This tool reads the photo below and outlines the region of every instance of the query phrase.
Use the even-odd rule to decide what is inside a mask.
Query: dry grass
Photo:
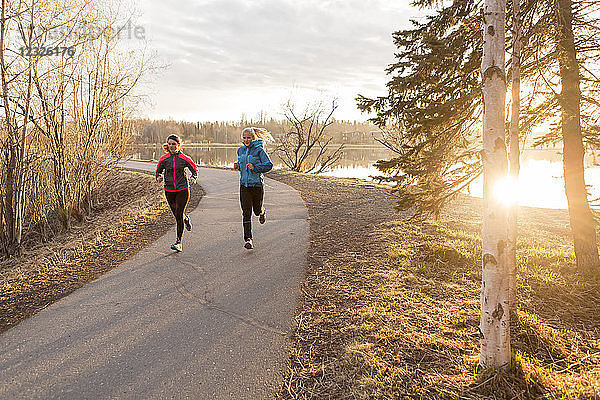
[[[519,299],[512,329],[514,361],[509,371],[477,371],[481,241],[479,236],[481,203],[475,199],[463,197],[437,220],[421,224],[411,223],[406,216],[392,213],[392,201],[383,187],[350,179],[327,178],[279,172],[270,175],[300,190],[309,211],[311,228],[310,267],[303,288],[289,364],[280,394],[282,398],[378,399],[406,398],[583,399],[600,398],[600,283],[580,277],[575,271],[568,233],[568,219],[565,211],[523,208],[520,215],[519,268]]]
[[[115,175],[101,192],[98,208],[82,221],[73,225],[69,233],[58,236],[51,242],[27,249],[22,257],[5,261],[0,267],[0,332],[5,330],[110,270],[153,242],[173,226],[174,221],[164,197],[164,191],[148,173],[121,171]],[[188,211],[196,206],[202,196],[202,190],[192,190]]]

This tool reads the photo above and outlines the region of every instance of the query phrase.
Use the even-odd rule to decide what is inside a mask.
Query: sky
[[[149,104],[140,112],[142,117],[195,121],[239,120],[244,115],[248,118],[255,118],[261,110],[276,118],[282,118],[282,104],[291,99],[300,109],[309,102],[338,100],[339,107],[334,115],[336,119],[365,121],[369,116],[358,112],[354,99],[359,93],[370,97],[386,95],[385,84],[389,79],[384,70],[394,60],[395,47],[392,41],[392,32],[410,27],[409,19],[417,16],[417,12],[408,5],[408,0],[197,0],[141,0],[134,4],[133,23],[143,35],[146,50],[160,68],[148,76],[148,82],[143,88],[149,95]]]

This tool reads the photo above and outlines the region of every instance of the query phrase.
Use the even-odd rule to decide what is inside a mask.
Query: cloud
[[[380,81],[381,94],[384,94],[385,67],[393,61],[394,49],[391,36],[392,31],[408,27],[408,16],[416,14],[406,5],[397,5],[398,1],[350,1],[326,0],[317,1],[265,0],[247,1],[237,0],[171,1],[145,0],[142,7],[144,14],[143,18],[150,44],[170,67],[159,82],[159,93],[185,90],[191,93],[232,93],[263,88],[267,92],[298,85],[315,90],[325,90],[336,87],[372,90]]]

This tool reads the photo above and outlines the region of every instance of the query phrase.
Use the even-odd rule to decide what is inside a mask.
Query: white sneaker
[[[251,249],[253,248],[252,239],[247,239],[244,245],[245,248],[247,249]]]
[[[176,251],[178,252],[182,252],[182,244],[177,242],[171,245],[171,249]]]

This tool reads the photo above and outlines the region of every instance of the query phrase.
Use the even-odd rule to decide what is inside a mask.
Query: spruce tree
[[[359,109],[377,113],[371,121],[392,131],[382,141],[397,154],[391,159],[379,161],[376,166],[384,173],[381,180],[397,183],[393,190],[398,196],[397,209],[414,208],[416,215],[437,214],[445,204],[467,186],[480,172],[481,139],[479,133],[482,107],[479,72],[482,49],[482,37],[480,29],[482,2],[478,0],[457,0],[437,10],[423,22],[413,21],[413,28],[393,33],[394,41],[398,48],[397,59],[387,70],[392,77],[388,84],[388,96],[372,99],[361,96],[357,98]],[[597,2],[564,0],[527,0],[521,6],[522,34],[521,75],[524,91],[521,125],[522,134],[528,135],[536,125],[546,124],[549,128],[545,134],[535,139],[534,145],[563,143],[566,193],[569,199],[569,210],[578,267],[583,271],[598,271],[598,259],[594,224],[583,179],[583,151],[586,146],[597,148],[600,143],[600,103],[597,99],[600,80],[598,65],[600,58],[600,26],[597,18],[600,6]],[[432,7],[434,2],[423,0],[413,2],[417,7]]]
[[[481,88],[480,71],[482,48],[480,25],[481,3],[470,0],[457,1],[427,18],[426,22],[413,21],[414,28],[393,33],[394,43],[398,48],[397,61],[386,70],[394,76],[387,85],[389,90],[388,96],[372,99],[358,96],[359,108],[365,111],[374,111],[378,114],[371,121],[383,127],[393,124],[393,132],[384,138],[384,143],[396,153],[392,159],[378,161],[377,168],[390,175],[382,176],[382,180],[398,184],[392,191],[398,196],[397,209],[415,208],[418,216],[425,214],[437,214],[448,200],[459,191],[467,187],[480,171],[479,155],[481,134],[477,125],[481,116]]]

